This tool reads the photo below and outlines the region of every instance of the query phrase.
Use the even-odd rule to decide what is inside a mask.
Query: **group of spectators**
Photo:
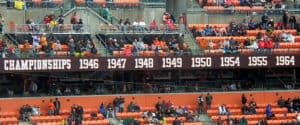
[[[96,48],[94,43],[89,39],[81,39],[77,40],[70,35],[68,38],[68,45],[69,51],[71,56],[78,57],[82,57],[86,55],[87,53],[91,53],[93,55],[97,54],[98,52],[97,48]]]
[[[72,125],[73,124],[78,125],[82,125],[84,111],[83,107],[79,105],[73,104],[71,107],[71,113],[67,120],[68,125]]]
[[[190,110],[186,107],[182,107],[180,106],[176,107],[171,101],[166,102],[165,100],[161,100],[163,101],[158,101],[155,106],[156,110],[157,111],[147,111],[142,114],[143,119],[144,119],[150,124],[165,124],[166,122],[164,118],[167,117],[175,117],[175,119],[172,124],[175,125],[180,125],[185,121],[183,121],[177,118],[180,117],[185,117],[187,122],[190,121],[194,121],[194,116]]]
[[[41,115],[40,108],[39,106],[31,106],[27,104],[25,105],[24,105],[20,108],[19,112],[20,114],[20,118],[18,118],[22,121],[26,121],[26,122],[30,121],[30,117],[33,116],[37,116]]]
[[[285,6],[282,2],[282,1],[263,0],[259,1],[255,0],[240,0],[238,1],[240,6],[247,6],[251,7],[256,6],[264,6],[265,8],[272,9],[274,8],[279,9],[284,9],[285,7]],[[218,6],[223,6],[225,8],[231,7],[235,6],[234,0],[216,0],[211,4]],[[202,7],[206,6],[208,4],[208,0],[202,0],[202,3],[200,3]]]
[[[242,114],[247,115],[257,114],[256,113],[256,111],[257,105],[253,97],[249,103],[247,103],[248,99],[246,98],[244,94],[242,94],[242,100],[241,98],[242,103],[242,107],[241,110]]]
[[[117,26],[119,31],[128,32],[132,31],[133,32],[145,32],[149,30],[147,25],[144,20],[144,19],[137,20],[139,19],[137,19],[132,22],[131,23],[128,17],[126,20],[120,19]]]
[[[54,102],[51,98],[50,100],[47,107],[48,107],[48,114],[49,116],[58,115],[60,114],[60,109],[61,105],[59,100],[57,99],[59,98],[55,98]]]
[[[229,125],[246,125],[248,124],[248,120],[244,117],[243,117],[240,119],[234,118],[236,119],[231,118],[230,115],[230,110],[226,106],[225,104],[221,104],[218,109],[219,111],[219,115],[220,115],[216,122],[218,125],[222,125],[225,123],[227,123]],[[299,97],[295,97],[294,99],[287,98],[289,99],[285,100],[284,101],[283,97],[280,97],[277,102],[278,106],[281,108],[285,107],[286,108],[287,108],[289,113],[295,113],[299,112],[300,103],[300,99]],[[252,98],[250,102],[248,100],[244,93],[243,95],[242,93],[241,100],[241,105],[242,103],[241,111],[243,115],[251,115],[256,114],[256,111],[257,105],[253,98]],[[265,119],[259,120],[258,125],[267,125],[267,120],[271,120],[275,117],[276,117],[272,110],[272,106],[269,104],[268,104],[265,109]],[[289,122],[285,123],[281,123],[280,125],[296,125],[300,124],[294,121],[290,123]],[[226,115],[227,117],[224,121],[221,117],[222,115]],[[299,114],[297,117],[297,120],[299,120],[298,117],[300,118]]]
[[[71,17],[70,21],[71,27],[65,24],[65,20],[63,15],[59,15],[57,18],[54,14],[51,14],[44,16],[43,20],[43,24],[39,24],[34,22],[33,19],[30,19],[26,20],[25,25],[26,23],[29,32],[38,33],[45,32],[49,32],[51,33],[56,32],[60,32],[73,31],[80,32],[84,31],[83,20],[78,16],[76,12],[74,12]]]
[[[23,48],[21,48],[21,53],[23,53],[25,57],[35,57],[39,56],[39,52],[41,51],[45,52],[45,56],[48,57],[52,57],[59,51],[63,51],[68,52],[64,55],[68,55],[76,57],[82,57],[87,56],[86,53],[94,55],[97,54],[98,50],[96,49],[95,45],[91,40],[87,39],[80,39],[75,41],[75,39],[70,35],[68,38],[68,48],[63,49],[62,47],[63,43],[61,43],[59,39],[56,39],[52,34],[46,35],[48,34],[43,34],[41,35],[32,35],[32,45],[29,40],[25,40],[23,43]]]
[[[279,98],[277,103],[279,107],[283,107],[287,108],[289,113],[295,113],[300,112],[300,99],[299,97],[295,97],[294,99],[289,98],[286,100],[282,98],[284,97],[281,97]]]
[[[132,42],[127,42],[126,43],[124,39],[109,38],[106,42],[108,50],[112,53],[114,51],[121,51],[123,50],[125,56],[130,56],[134,55],[135,56],[139,56],[140,52],[147,51],[154,51],[156,55],[158,55],[165,52],[169,53],[173,53],[175,55],[181,55],[188,54],[191,52],[190,48],[184,41],[184,36],[177,37],[173,36],[168,38],[164,37],[157,36],[152,39],[153,38],[144,38],[138,37],[140,38],[134,38]],[[128,44],[133,45],[131,46],[127,46]]]
[[[297,22],[295,15],[294,15],[287,12],[283,13],[281,21],[277,22],[274,22],[274,19],[270,18],[266,13],[261,17],[261,21],[259,22],[254,19],[251,18],[250,20],[245,19],[241,22],[237,22],[233,21],[230,22],[228,27],[220,27],[220,28],[207,25],[206,26],[203,30],[197,30],[197,28],[196,27],[192,27],[191,32],[192,32],[194,37],[201,36],[245,36],[247,30],[255,30],[259,29],[261,30],[265,30],[271,33],[271,32],[275,30],[279,30],[294,29],[299,30],[299,25]]]
[[[120,19],[117,25],[118,30],[124,32],[131,32],[131,31],[135,33],[138,32],[147,32],[163,30],[164,31],[174,31],[178,28],[177,27],[175,24],[175,23],[179,23],[184,21],[180,21],[181,20],[183,19],[183,16],[181,16],[178,18],[180,22],[176,22],[176,18],[172,15],[167,12],[164,12],[162,17],[162,21],[163,25],[158,24],[156,20],[154,18],[152,21],[149,25],[146,24],[144,20],[145,19],[137,19],[132,22],[130,22],[129,18],[125,19]]]
[[[213,100],[213,96],[211,95],[209,94],[211,93],[207,93],[207,95],[206,95],[204,100],[204,96],[202,95],[199,96],[197,100],[198,104],[198,112],[200,113],[204,113],[206,112],[205,109],[207,110],[211,108],[211,105]]]
[[[273,19],[269,19],[267,14],[263,14],[261,23],[256,23],[255,21],[251,20],[247,23],[245,20],[239,24],[235,23],[236,22],[231,22],[228,27],[217,28],[217,27],[214,28],[208,25],[204,29],[204,30],[200,32],[196,30],[196,27],[193,27],[191,31],[195,37],[200,36],[245,36],[247,30],[254,30],[259,29],[266,30],[266,33],[258,32],[255,39],[248,38],[244,41],[239,43],[232,38],[228,38],[221,42],[216,43],[212,40],[208,41],[207,48],[209,49],[218,48],[222,49],[225,54],[238,53],[238,49],[252,49],[258,53],[271,53],[271,49],[275,48],[279,48],[279,43],[284,42],[295,43],[295,36],[290,32],[284,31],[280,34],[272,33],[276,29],[280,30],[289,29],[298,29],[298,24],[294,15],[290,15],[284,12],[282,22],[280,22],[275,26]]]
[[[111,104],[110,102],[106,107],[102,102],[99,108],[99,113],[103,115],[106,118],[116,118],[116,113],[120,113],[124,112],[124,106],[125,100],[124,98],[120,96],[121,97],[116,97]],[[131,106],[133,106],[131,110],[133,112],[134,112],[136,107],[135,106],[139,107],[137,106],[139,105],[131,103]]]

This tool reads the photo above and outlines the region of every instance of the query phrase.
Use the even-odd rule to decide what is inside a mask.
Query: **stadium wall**
[[[62,105],[62,109],[70,110],[71,105],[76,104],[82,105],[85,108],[98,109],[99,105],[103,102],[105,104],[111,103],[115,97],[120,96],[125,97],[125,106],[132,101],[136,102],[138,104],[143,107],[152,107],[160,100],[171,101],[176,105],[196,107],[197,103],[197,97],[201,94],[206,95],[206,93],[179,93],[173,94],[143,94],[121,95],[112,95],[90,96],[79,96],[59,97]],[[265,91],[263,92],[219,92],[211,93],[213,96],[213,105],[226,104],[241,104],[241,94],[244,93],[249,101],[253,97],[258,104],[267,103],[276,103],[277,99],[281,96],[284,98],[292,98],[300,96],[300,91],[276,91],[278,92],[270,91]],[[20,107],[25,104],[34,105],[40,106],[42,112],[46,114],[47,104],[49,103],[49,99],[53,99],[56,97],[35,97],[33,98],[29,97],[27,98],[6,98],[0,99],[0,106],[3,112],[18,112]]]

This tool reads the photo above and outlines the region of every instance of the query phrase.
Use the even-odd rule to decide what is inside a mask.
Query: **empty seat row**
[[[6,118],[0,118],[0,124],[3,125],[7,125],[18,124],[18,119],[15,117],[10,117]]]

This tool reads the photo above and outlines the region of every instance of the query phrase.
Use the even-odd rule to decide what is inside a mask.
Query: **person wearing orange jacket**
[[[55,107],[55,106],[52,99],[50,99],[50,102],[48,104],[48,115],[51,115],[49,116],[54,115]]]

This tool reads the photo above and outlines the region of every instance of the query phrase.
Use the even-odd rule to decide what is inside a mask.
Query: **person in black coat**
[[[55,113],[55,115],[59,115],[61,105],[59,100],[57,99],[59,98],[55,98],[55,101],[53,103],[55,107],[54,115]]]

